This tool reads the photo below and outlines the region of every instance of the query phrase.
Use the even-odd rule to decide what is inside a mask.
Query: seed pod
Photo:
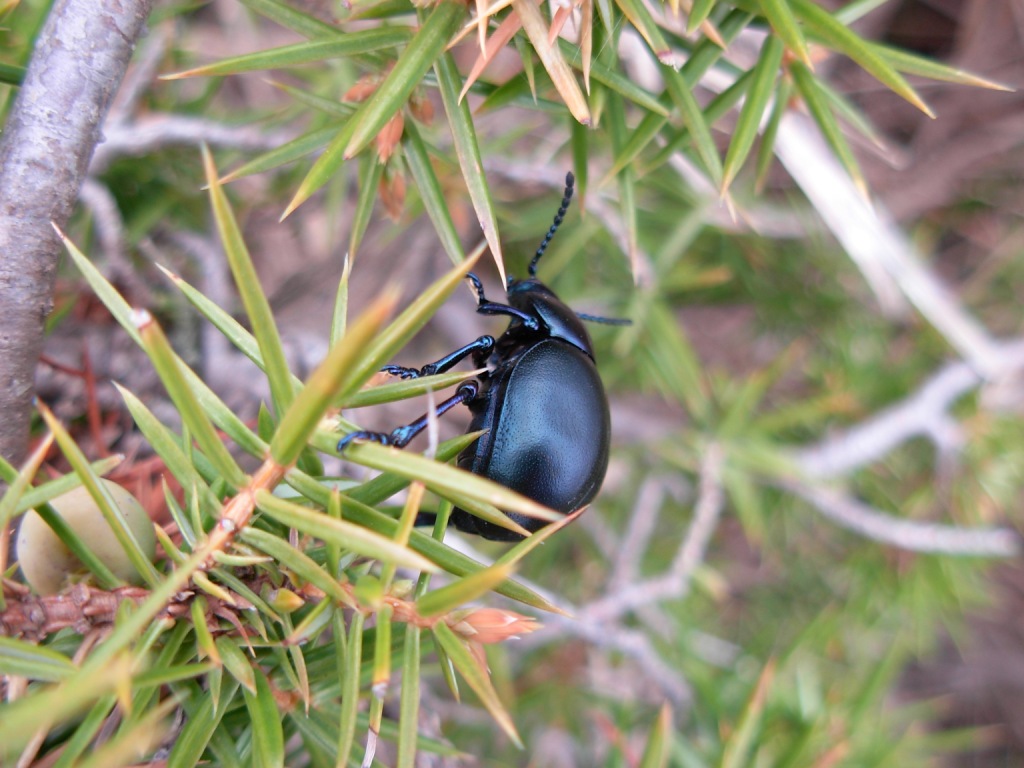
[[[70,581],[85,575],[88,571],[78,558],[59,538],[33,509],[25,514],[18,533],[16,547],[19,564],[26,581],[41,596],[56,594]],[[130,583],[142,583],[139,576],[93,498],[85,488],[80,486],[50,501],[53,508],[88,548],[120,578]],[[141,547],[151,560],[155,555],[156,541],[152,522],[139,502],[123,487],[111,481],[101,479]]]

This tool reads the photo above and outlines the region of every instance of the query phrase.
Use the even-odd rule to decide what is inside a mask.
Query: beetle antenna
[[[528,271],[531,278],[536,276],[537,266],[547,247],[562,222],[570,204],[573,193],[575,179],[573,173],[569,172],[566,174],[564,195],[559,208],[554,218],[553,223],[544,237],[529,265]]]
[[[634,324],[632,320],[623,318],[611,318],[600,316],[592,315],[585,313],[576,313],[579,318],[584,321],[609,325],[620,326],[626,326]]]

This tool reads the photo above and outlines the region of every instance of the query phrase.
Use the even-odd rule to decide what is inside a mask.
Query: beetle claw
[[[418,369],[404,367],[396,365],[386,365],[379,370],[390,375],[401,377],[403,379],[412,379],[419,378],[422,374]]]

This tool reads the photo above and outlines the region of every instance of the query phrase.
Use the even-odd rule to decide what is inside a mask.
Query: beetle
[[[629,322],[575,313],[536,277],[538,264],[566,215],[574,190],[574,175],[566,175],[564,195],[553,222],[530,262],[526,279],[509,278],[506,288],[508,305],[487,300],[481,280],[472,272],[467,275],[477,294],[479,314],[509,316],[511,324],[497,340],[488,334],[419,369],[388,364],[382,371],[407,379],[443,373],[470,356],[476,368],[488,367],[482,375],[459,386],[455,395],[436,406],[437,417],[460,404],[466,404],[473,417],[468,431],[486,430],[485,434],[458,455],[459,467],[501,484],[556,511],[569,514],[590,503],[601,487],[609,461],[610,421],[608,401],[595,364],[593,345],[583,320],[619,324]],[[427,427],[427,415],[390,433],[357,431],[344,436],[337,445],[340,453],[352,440],[363,439],[401,448]],[[450,521],[459,530],[493,540],[518,541],[523,536],[455,508]],[[545,525],[545,521],[510,512],[508,517],[532,533]]]

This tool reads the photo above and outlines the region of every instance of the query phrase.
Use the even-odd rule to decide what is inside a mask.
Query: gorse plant
[[[494,589],[541,610],[553,608],[547,600],[509,579],[517,562],[561,526],[555,525],[512,548],[488,569],[440,543],[447,516],[441,513],[436,538],[412,529],[426,488],[501,525],[503,509],[549,519],[562,517],[493,483],[416,456],[370,445],[351,448],[352,457],[387,473],[360,486],[308,474],[320,465],[307,446],[336,444],[339,421],[326,413],[358,402],[358,389],[408,340],[461,281],[474,258],[426,290],[388,325],[384,321],[396,302],[386,295],[352,323],[304,385],[284,369],[280,340],[239,231],[207,155],[207,167],[214,213],[254,333],[247,332],[223,311],[183,285],[196,306],[266,373],[280,420],[265,437],[249,429],[179,360],[149,312],[132,309],[69,240],[69,253],[114,316],[147,353],[182,418],[185,439],[166,428],[132,393],[121,392],[141,431],[186,491],[184,504],[166,497],[178,536],[159,536],[170,572],[158,572],[130,536],[123,546],[147,591],[128,586],[94,558],[84,562],[108,593],[74,592],[74,608],[55,618],[68,599],[40,597],[4,614],[5,634],[39,637],[64,627],[99,629],[119,614],[125,616],[76,674],[43,677],[60,685],[21,699],[4,713],[3,741],[13,753],[30,745],[34,731],[25,724],[54,723],[88,710],[100,723],[118,703],[106,694],[133,682],[132,673],[156,673],[183,697],[202,698],[191,679],[207,675],[214,710],[246,704],[253,752],[269,764],[283,764],[286,740],[273,692],[291,689],[306,721],[299,732],[324,728],[308,718],[330,718],[332,699],[340,736],[333,745],[332,759],[345,765],[352,749],[364,663],[372,678],[371,733],[379,733],[384,699],[394,667],[405,671],[401,709],[415,725],[421,631],[431,632],[437,650],[516,740],[515,728],[489,681],[479,646],[532,630],[533,620],[509,611],[461,610],[464,604]],[[43,417],[115,533],[126,530],[117,502],[105,497],[97,473],[46,409]],[[167,757],[173,765],[190,765],[199,760],[216,733],[216,721],[187,707],[192,716]],[[176,655],[186,636],[165,647],[155,665],[133,644],[146,626],[150,646],[175,624],[167,618],[192,620],[196,656],[181,665]],[[156,698],[124,724],[122,735],[108,746],[148,744],[163,733],[152,721],[169,706]],[[3,643],[14,665],[4,671],[34,679],[53,653],[13,639]],[[324,670],[312,675],[302,647],[333,631],[333,654],[321,658]],[[415,394],[453,379],[443,376],[374,391],[375,401]],[[12,488],[5,500],[5,525],[42,456],[19,476],[8,468]],[[371,507],[411,484],[407,501],[397,521]],[[237,448],[263,461],[257,471],[245,473],[215,430],[219,427]],[[405,726],[397,739],[400,760],[410,761],[416,750],[416,729]],[[437,445],[437,458],[450,459],[477,434]],[[445,568],[462,578],[429,592],[429,575]],[[36,489],[35,503],[52,498],[68,485],[59,481]],[[79,534],[65,529],[56,533],[73,551],[88,550]],[[98,675],[105,679],[85,700],[67,695]],[[363,620],[373,617],[371,652],[363,659]],[[396,579],[398,567],[424,572],[416,585]],[[274,657],[272,676],[260,671],[260,657]],[[403,644],[391,647],[391,625],[402,634]],[[50,558],[46,550],[20,553],[22,557]],[[299,548],[289,542],[288,530],[304,539]],[[222,669],[227,669],[233,684],[223,689]],[[365,747],[372,760],[375,739]]]
[[[61,232],[71,263],[154,368],[181,424],[169,426],[139,394],[118,386],[125,408],[181,494],[162,487],[171,524],[156,527],[157,558],[126,516],[124,499],[102,479],[120,460],[90,461],[57,417],[40,403],[42,441],[22,468],[0,465],[8,489],[0,502],[0,693],[0,765],[109,766],[165,761],[167,765],[414,766],[471,752],[485,759],[543,765],[914,765],[942,746],[909,727],[915,713],[879,714],[900,669],[951,605],[972,600],[980,568],[953,555],[1007,556],[1019,552],[1017,536],[971,511],[982,489],[966,486],[953,524],[922,518],[936,498],[929,482],[909,487],[872,465],[916,436],[944,439],[931,425],[982,380],[979,366],[954,362],[924,411],[908,396],[899,434],[864,447],[863,435],[890,423],[875,415],[824,443],[803,443],[888,403],[872,390],[885,352],[854,350],[859,328],[835,320],[862,310],[859,297],[842,294],[843,268],[805,304],[793,299],[818,257],[802,250],[800,266],[761,271],[735,242],[724,243],[706,229],[714,210],[756,219],[748,188],[764,185],[785,122],[806,110],[856,196],[869,193],[847,137],[850,130],[877,139],[866,117],[823,76],[828,58],[842,54],[919,110],[930,112],[906,75],[995,88],[993,82],[857,36],[849,25],[882,3],[863,0],[831,12],[811,0],[650,2],[581,0],[549,9],[529,1],[413,4],[402,0],[353,4],[330,23],[278,0],[240,0],[249,11],[305,39],[165,75],[153,101],[202,112],[218,108],[212,79],[199,99],[190,80],[286,68],[285,111],[269,116],[253,105],[246,121],[273,124],[264,143],[208,122],[173,123],[185,140],[258,150],[223,177],[204,145],[203,168],[217,233],[243,309],[243,322],[176,273],[164,272],[197,313],[262,372],[270,395],[253,423],[235,411],[183,360],[150,310],[132,307],[101,269]],[[341,412],[431,394],[471,378],[461,371],[381,384],[372,378],[421,330],[489,249],[503,281],[511,236],[484,170],[556,189],[571,166],[587,215],[547,258],[562,295],[599,299],[634,325],[596,334],[605,380],[613,389],[652,393],[675,419],[624,438],[605,494],[579,524],[450,463],[479,433],[430,444],[425,455],[357,442],[344,459],[380,473],[368,480],[325,473],[341,435],[358,430]],[[351,180],[350,232],[323,359],[309,377],[291,372],[273,311],[223,185],[272,171],[286,189],[277,211],[293,218]],[[403,225],[422,209],[453,268],[403,304],[387,290],[349,319],[349,289],[378,201]],[[785,328],[814,328],[821,344],[791,334],[772,362],[738,374],[710,369],[676,315],[684,299],[740,296]],[[18,517],[31,510],[54,531],[47,545],[17,557],[48,559],[56,548],[77,568],[54,595],[18,580],[5,543]],[[444,540],[453,507],[509,528],[508,512],[554,522],[487,562]],[[726,569],[707,562],[711,541],[729,514],[759,551],[764,574],[740,616],[729,603]],[[146,181],[157,200],[122,202],[131,238],[139,244],[161,214],[181,224],[194,213],[175,210],[178,190],[116,163],[129,150],[114,130],[97,178]],[[951,301],[938,330],[905,365],[908,380],[924,378],[944,344],[964,354],[963,337],[950,332],[963,308]],[[441,679],[457,701],[467,690],[490,715],[486,723],[432,723]],[[118,567],[60,513],[62,496],[77,491]],[[860,535],[827,540],[794,519],[804,504]],[[451,198],[466,195],[484,241],[467,254]],[[514,239],[536,239],[551,220],[548,204],[522,215]],[[928,555],[893,576],[877,543]],[[54,442],[73,471],[39,483],[37,476]],[[18,89],[31,40],[26,37],[17,60],[0,64],[0,81]],[[501,645],[522,635],[526,654],[520,686]],[[594,648],[597,695],[572,675]],[[34,27],[29,8],[0,5],[17,32]],[[570,757],[539,751],[555,731],[571,735]],[[802,364],[810,394],[787,392],[784,379]],[[143,160],[156,178],[184,172],[156,157]],[[908,498],[903,518],[881,512],[891,495]],[[422,511],[437,514],[432,532],[413,525]],[[864,333],[884,351],[889,328]],[[515,72],[488,82],[489,66]],[[513,572],[532,568],[543,587]],[[714,135],[729,119],[727,144]],[[853,487],[824,487],[837,476]],[[1022,363],[1015,346],[1006,367]]]

